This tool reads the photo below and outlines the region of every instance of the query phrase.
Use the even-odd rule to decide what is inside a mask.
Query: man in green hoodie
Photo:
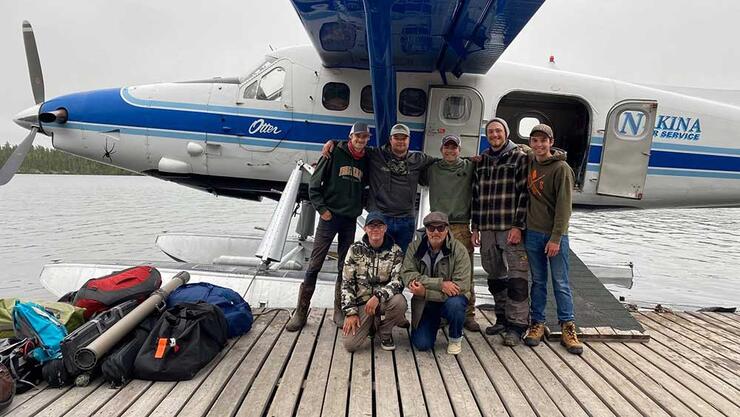
[[[358,122],[353,125],[347,142],[340,142],[331,152],[331,158],[320,158],[309,184],[309,196],[314,207],[320,214],[320,220],[317,228],[310,260],[303,282],[300,287],[296,311],[286,327],[287,331],[297,331],[305,325],[311,298],[314,291],[317,278],[334,237],[338,234],[338,268],[339,274],[335,285],[334,322],[340,328],[343,324],[343,316],[341,308],[341,277],[345,255],[354,240],[356,229],[356,219],[362,212],[362,198],[363,190],[367,183],[368,164],[365,155],[365,148],[370,137],[369,127],[366,123]]]
[[[475,301],[474,286],[472,282],[473,248],[470,228],[472,193],[473,181],[475,177],[475,163],[468,159],[460,159],[460,138],[455,135],[447,135],[442,139],[441,148],[442,159],[436,161],[425,170],[421,183],[429,186],[430,212],[441,212],[448,215],[450,234],[464,245],[468,252],[471,263],[471,272],[470,299],[467,306],[464,327],[469,330],[476,332],[481,330],[475,319]]]
[[[529,169],[528,180],[529,202],[527,210],[527,228],[525,238],[525,245],[532,275],[530,315],[531,322],[525,337],[525,343],[531,346],[538,345],[545,334],[545,312],[547,297],[548,263],[552,278],[559,322],[562,328],[561,343],[570,353],[581,354],[583,350],[582,344],[578,341],[574,319],[573,299],[569,283],[568,268],[569,243],[567,233],[572,207],[571,195],[574,179],[572,170],[566,161],[566,153],[553,147],[554,137],[552,130],[548,125],[540,124],[532,129],[530,136],[531,157],[529,159]]]

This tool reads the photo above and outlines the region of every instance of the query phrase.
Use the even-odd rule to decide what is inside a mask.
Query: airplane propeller
[[[30,132],[20,145],[19,145],[0,170],[0,187],[10,181],[22,164],[27,154],[31,148],[36,135],[40,128],[39,121],[38,110],[45,99],[44,84],[40,61],[32,26],[28,21],[24,21],[22,27],[26,56],[31,84],[32,89],[36,106],[19,114],[15,120],[19,125],[29,128]],[[36,110],[33,113],[28,110]],[[66,113],[64,117],[66,120]]]

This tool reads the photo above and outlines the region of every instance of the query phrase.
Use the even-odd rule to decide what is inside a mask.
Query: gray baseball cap
[[[549,138],[554,138],[554,135],[552,130],[551,127],[545,124],[538,124],[532,128],[530,135],[530,137],[534,134],[539,132],[544,134]]]
[[[449,226],[448,216],[442,212],[431,212],[426,215],[423,221],[424,226],[435,224],[444,224]]]
[[[350,135],[358,133],[370,133],[370,130],[368,124],[364,122],[355,122],[352,127],[350,133],[349,132]]]
[[[449,142],[453,142],[459,147],[461,143],[460,139],[458,136],[454,135],[447,135],[445,136],[444,136],[441,142],[442,147]]]
[[[409,127],[404,124],[400,123],[396,124],[392,127],[390,132],[390,136],[392,136],[396,134],[402,134],[410,137],[410,131]]]

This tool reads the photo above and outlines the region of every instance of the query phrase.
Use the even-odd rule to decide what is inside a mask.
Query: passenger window
[[[372,92],[372,87],[369,85],[363,88],[361,92],[360,105],[362,110],[367,113],[372,113],[374,112]]]
[[[465,122],[469,119],[472,103],[469,98],[461,96],[450,96],[445,101],[442,108],[442,118],[448,121],[461,122]]]
[[[280,101],[285,78],[285,71],[282,67],[277,67],[263,76],[258,80],[256,80],[247,86],[244,91],[243,97],[246,99],[252,99],[272,101]]]
[[[536,117],[524,117],[520,119],[517,131],[520,138],[525,139],[529,139],[532,128],[542,122]]]
[[[324,107],[329,110],[338,111],[344,110],[349,106],[350,90],[348,86],[343,83],[330,82],[324,85],[322,95],[322,102]]]
[[[424,90],[413,88],[407,88],[402,90],[399,97],[399,109],[400,113],[406,116],[416,117],[424,114],[427,106],[427,98]]]

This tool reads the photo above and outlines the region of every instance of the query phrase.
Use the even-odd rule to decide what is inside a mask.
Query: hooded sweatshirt
[[[309,184],[309,197],[316,210],[321,214],[328,210],[334,214],[355,218],[362,213],[362,202],[363,190],[367,182],[367,173],[368,167],[367,156],[356,160],[349,150],[347,142],[340,142],[333,150],[331,159],[320,158]]]
[[[437,161],[428,167],[422,182],[429,186],[430,211],[439,211],[447,214],[451,224],[469,224],[472,198],[472,185],[474,177],[475,165],[471,160],[458,158],[456,162],[450,163],[442,159]]]
[[[562,236],[567,235],[569,222],[572,210],[572,204],[571,195],[574,182],[574,173],[566,161],[566,153],[560,149],[552,148],[552,155],[543,162],[538,162],[532,153],[530,154],[528,179],[529,201],[527,213],[527,228],[532,230],[550,235],[549,241],[559,244]]]

